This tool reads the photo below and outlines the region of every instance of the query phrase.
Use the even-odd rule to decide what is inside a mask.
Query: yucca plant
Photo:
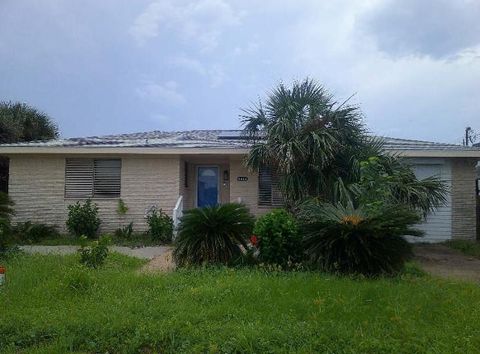
[[[251,234],[254,223],[254,219],[247,208],[242,204],[232,203],[189,210],[183,215],[178,231],[178,235],[175,241],[174,258],[178,266],[210,264],[226,264],[241,255],[241,250],[240,246],[246,247],[248,238]]]
[[[421,214],[417,211],[402,205],[385,205],[381,210],[358,207],[354,208],[352,204],[344,207],[340,204],[322,203],[310,201],[302,205],[299,215],[302,222],[302,231],[304,235],[304,243],[305,251],[311,262],[323,270],[331,272],[347,274],[362,274],[368,276],[373,276],[383,274],[395,274],[403,268],[405,262],[412,254],[412,246],[403,236],[422,236],[422,232],[412,226],[421,221]]]

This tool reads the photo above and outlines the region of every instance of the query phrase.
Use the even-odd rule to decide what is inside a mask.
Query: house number
[[[248,177],[237,177],[237,181],[248,181]]]

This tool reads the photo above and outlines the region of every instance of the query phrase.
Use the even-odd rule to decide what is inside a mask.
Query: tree
[[[48,115],[24,103],[14,102],[0,102],[0,143],[26,142],[34,140],[45,140],[57,138],[59,134],[57,126]]]
[[[411,168],[398,157],[387,154],[384,150],[382,140],[370,137],[363,123],[363,115],[358,107],[351,105],[346,101],[339,104],[323,87],[312,80],[307,79],[301,82],[294,82],[291,88],[281,84],[268,96],[266,101],[244,111],[242,118],[245,134],[254,142],[246,160],[246,166],[256,171],[263,165],[267,165],[279,175],[279,186],[286,203],[290,208],[309,198],[317,198],[334,203],[342,202],[344,204],[353,200],[361,200],[360,194],[365,195],[368,175],[362,174],[362,163],[372,157],[377,157],[378,168],[382,168],[382,172],[393,179],[386,186],[391,189],[389,196],[395,196],[397,203],[403,203],[413,208],[426,212],[443,203],[447,191],[444,183],[438,177],[420,181],[416,178]]]
[[[19,142],[26,142],[36,140],[45,140],[57,138],[59,136],[58,127],[48,115],[24,103],[14,102],[0,102],[0,144]],[[8,178],[8,159],[0,157],[0,191],[6,191]]]

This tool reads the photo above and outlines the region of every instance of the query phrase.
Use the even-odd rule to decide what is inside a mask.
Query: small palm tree
[[[199,208],[186,211],[184,216],[182,217],[175,243],[174,256],[177,265],[227,264],[242,253],[240,246],[246,247],[248,238],[251,234],[254,224],[254,219],[245,206],[237,203],[232,203],[209,207]]]
[[[301,222],[301,228],[304,235],[304,243],[305,251],[311,262],[326,271],[344,273],[358,273],[370,276],[382,274],[394,274],[402,269],[405,262],[412,254],[412,246],[403,236],[421,236],[423,232],[413,227],[421,218],[418,212],[404,206],[394,205],[385,205],[381,210],[373,208],[355,207],[351,204],[344,206],[339,204],[308,202],[302,203],[299,214]]]

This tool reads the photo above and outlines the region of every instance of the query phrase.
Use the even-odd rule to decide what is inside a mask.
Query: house
[[[267,169],[252,173],[244,167],[243,160],[249,149],[248,143],[243,139],[240,131],[198,130],[178,132],[154,132],[56,140],[0,145],[0,154],[10,158],[9,194],[16,204],[16,213],[14,221],[33,221],[53,224],[65,229],[68,205],[90,197],[99,207],[102,232],[109,232],[132,220],[137,231],[146,229],[145,215],[154,206],[161,208],[177,221],[183,210],[218,203],[241,202],[247,205],[253,214],[259,215],[281,204],[281,198],[276,187],[275,178]],[[476,172],[475,167],[480,157],[480,148],[402,139],[385,138],[386,150],[403,155],[411,163],[419,177],[438,175],[447,181],[451,190],[447,204],[429,216],[421,227],[427,232],[424,240],[433,242],[451,239],[474,239],[476,234],[476,195],[475,188]],[[119,215],[116,211],[120,197],[128,207],[126,215]]]

